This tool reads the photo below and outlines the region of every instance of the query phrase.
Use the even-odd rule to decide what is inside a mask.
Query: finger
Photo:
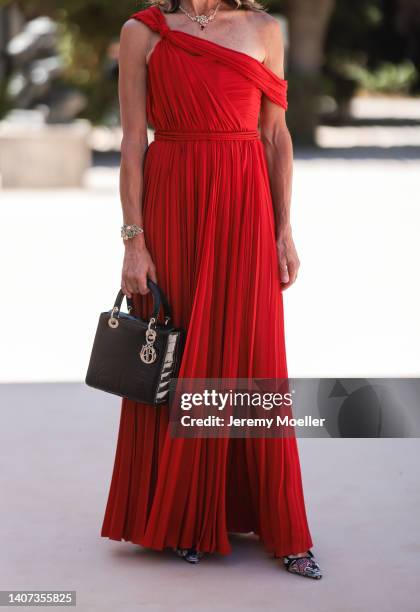
[[[155,267],[154,266],[149,269],[148,277],[149,276],[151,280],[157,284],[158,284],[157,276]]]
[[[283,291],[287,289],[292,285],[294,284],[297,278],[297,271],[293,272],[289,271],[289,281],[281,286],[281,287]]]
[[[129,298],[133,297],[132,296],[131,292],[129,291],[125,282],[123,278],[121,281],[121,288],[124,294],[125,295]]]
[[[126,286],[129,292],[132,294],[138,293],[138,285],[135,279],[133,278],[126,280]]]
[[[138,285],[138,289],[140,294],[144,295],[148,293],[150,291],[147,285],[147,276],[145,275],[140,277],[139,277],[137,281]]]
[[[287,262],[283,261],[281,261],[279,265],[280,269],[280,279],[283,284],[284,284],[288,283],[290,279],[289,274],[288,265],[287,267]]]
[[[294,263],[290,262],[288,267],[289,275],[289,283],[292,284],[296,281],[298,272],[298,265],[293,262]]]

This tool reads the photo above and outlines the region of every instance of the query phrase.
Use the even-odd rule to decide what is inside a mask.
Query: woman
[[[130,16],[121,31],[119,92],[123,133],[120,181],[125,249],[121,286],[126,296],[133,298],[136,314],[146,318],[152,304],[146,283],[148,277],[162,286],[174,310],[174,324],[188,331],[179,377],[194,378],[287,377],[283,323],[282,291],[296,280],[299,263],[290,228],[292,147],[285,121],[286,83],[283,78],[283,50],[279,24],[252,0],[174,0],[168,5],[152,5]],[[172,439],[168,432],[168,406],[157,408],[124,399],[112,480],[101,535],[112,539],[129,541],[158,550],[171,546],[186,562],[197,563],[204,553],[230,553],[228,532],[257,533],[268,552],[282,558],[288,571],[316,579],[322,575],[310,549],[312,544],[306,517],[296,439]],[[148,146],[147,123],[155,128],[155,140]]]

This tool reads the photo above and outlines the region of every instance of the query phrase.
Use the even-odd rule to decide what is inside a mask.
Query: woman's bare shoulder
[[[250,11],[250,21],[252,21],[255,32],[256,38],[258,38],[265,50],[265,57],[264,64],[273,70],[278,72],[279,76],[283,76],[283,61],[284,47],[282,31],[280,21],[275,17],[264,11]]]
[[[146,34],[150,32],[150,28],[142,21],[133,17],[129,17],[123,24],[121,28],[121,34],[124,34],[128,38],[132,37],[133,38],[137,37],[138,35],[142,33]]]
[[[280,22],[277,18],[265,11],[247,11],[249,23],[252,24],[255,29],[264,40],[269,43],[276,40],[282,39],[282,35]]]
[[[120,31],[120,47],[136,52],[141,53],[148,49],[153,33],[149,27],[143,22],[132,17],[129,17],[123,24]]]

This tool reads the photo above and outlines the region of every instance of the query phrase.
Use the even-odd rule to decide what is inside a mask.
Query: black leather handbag
[[[158,285],[149,279],[147,283],[153,297],[153,312],[148,322],[131,314],[133,303],[132,298],[126,298],[129,313],[121,312],[121,305],[125,296],[121,289],[118,293],[112,310],[101,313],[99,319],[85,381],[89,386],[139,402],[158,405],[168,401],[169,397],[170,380],[178,374],[185,340],[185,330],[171,325],[171,309],[166,297]],[[157,322],[161,306],[163,306],[164,323]]]

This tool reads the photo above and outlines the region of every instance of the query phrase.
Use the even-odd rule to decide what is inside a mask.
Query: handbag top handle
[[[165,325],[172,317],[172,311],[166,296],[160,287],[150,279],[147,279],[147,284],[153,296],[153,311],[151,316],[156,322],[158,317],[161,306],[163,305],[165,320]],[[121,308],[124,297],[126,297],[126,300],[129,311],[133,308],[133,302],[132,298],[128,298],[120,288],[115,301],[113,309],[114,312],[119,312]]]

